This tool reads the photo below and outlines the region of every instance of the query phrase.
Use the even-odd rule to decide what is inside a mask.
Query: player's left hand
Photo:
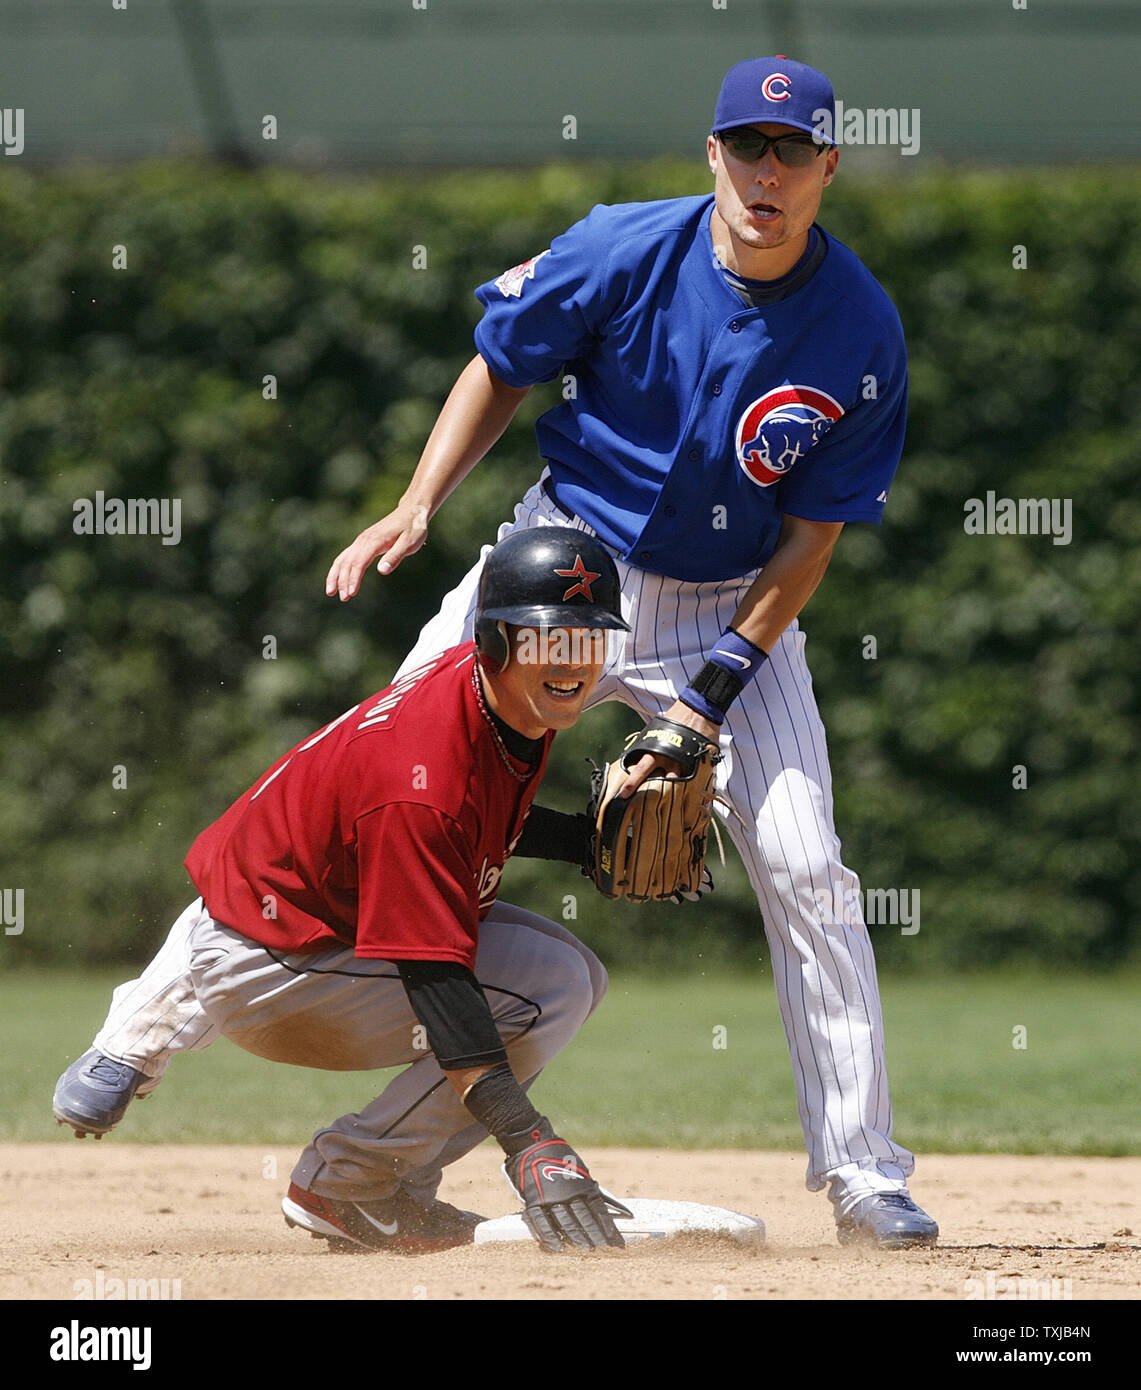
[[[532,1131],[537,1138],[529,1147],[506,1158],[504,1172],[524,1203],[523,1221],[543,1249],[554,1254],[568,1247],[583,1250],[626,1245],[623,1237],[615,1225],[612,1212],[629,1217],[633,1214],[610,1197],[604,1195],[577,1153],[553,1132],[548,1120]]]
[[[630,767],[627,780],[618,791],[617,795],[624,800],[630,797],[646,778],[659,771],[668,777],[678,777],[682,770],[679,762],[657,754],[646,754]],[[662,717],[692,728],[717,745],[720,733],[719,727],[681,701],[676,700]]]

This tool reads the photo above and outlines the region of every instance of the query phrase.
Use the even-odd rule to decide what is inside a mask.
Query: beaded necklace
[[[478,706],[482,715],[491,731],[502,762],[512,777],[519,782],[525,782],[530,778],[534,769],[530,768],[524,772],[518,771],[511,761],[507,748],[486,704],[478,669],[478,664],[473,661],[472,670],[472,683]]]

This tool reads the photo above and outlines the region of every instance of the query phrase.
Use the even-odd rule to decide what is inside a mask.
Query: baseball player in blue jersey
[[[939,1229],[907,1192],[914,1156],[894,1142],[875,966],[855,874],[843,864],[836,834],[824,728],[816,708],[798,615],[821,581],[845,522],[879,522],[902,450],[908,372],[900,319],[886,294],[854,254],[815,223],[840,153],[820,135],[834,128],[832,87],[823,73],[784,57],[742,61],[723,80],[707,145],[713,195],[595,208],[547,249],[475,291],[485,311],[474,336],[477,351],[446,401],[399,507],[362,533],[332,564],[327,591],[348,600],[373,560],[384,575],[421,547],[433,514],[494,444],[531,388],[560,376],[572,389],[536,426],[544,473],[500,532],[553,524],[588,530],[609,547],[618,564],[630,635],[609,663],[591,701],[620,699],[647,720],[663,715],[720,742],[719,789],[737,814],[727,819],[761,907],[808,1152],[807,1186],[829,1192],[841,1242],[867,1241],[885,1248],[935,1244]],[[482,557],[425,628],[403,671],[470,635]],[[193,1017],[182,1017],[177,1038],[148,1054],[146,1077],[160,1076],[171,1051],[200,1037]],[[95,1041],[112,1056],[138,1056],[138,1031],[127,1018]],[[647,755],[630,770],[630,788],[667,761]]]

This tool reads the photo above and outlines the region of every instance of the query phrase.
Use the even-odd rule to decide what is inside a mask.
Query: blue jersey
[[[476,348],[497,376],[514,387],[527,387],[565,374],[564,401],[538,421],[537,438],[560,499],[631,563],[676,579],[697,581],[733,578],[763,566],[776,546],[784,513],[816,521],[879,521],[902,449],[907,395],[906,355],[899,316],[882,288],[848,248],[814,228],[816,254],[774,287],[769,303],[746,306],[715,258],[709,226],[713,197],[596,207],[541,254],[475,291],[485,310],[475,334]]]

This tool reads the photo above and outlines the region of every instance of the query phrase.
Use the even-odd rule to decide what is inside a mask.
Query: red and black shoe
[[[426,1207],[400,1188],[389,1198],[364,1202],[336,1200],[309,1191],[292,1182],[287,1195],[281,1204],[287,1226],[306,1230],[316,1238],[327,1239],[330,1250],[339,1251],[366,1249],[405,1254],[428,1253],[474,1243],[474,1229],[484,1218],[437,1200]]]

